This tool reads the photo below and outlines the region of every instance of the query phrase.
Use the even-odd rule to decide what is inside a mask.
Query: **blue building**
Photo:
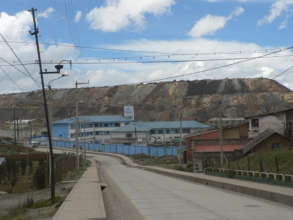
[[[164,144],[164,145],[178,142],[186,135],[199,131],[207,129],[209,126],[199,122],[192,120],[187,121],[160,121],[144,122],[140,121],[136,122],[132,122],[122,127],[116,128],[111,131],[111,137],[110,142],[114,144],[115,143],[134,144],[145,145],[152,144],[150,145],[159,144]]]
[[[77,125],[79,125],[79,131],[80,129],[79,135],[81,140],[84,141],[99,142],[103,143],[107,140],[111,138],[110,134],[113,129],[124,126],[130,123],[131,119],[125,118],[119,115],[106,115],[102,116],[80,116],[77,118],[73,117],[53,122],[52,131],[53,139],[58,140],[74,140],[76,132]]]
[[[188,134],[208,128],[208,125],[203,124],[196,121],[162,121],[144,122],[140,121],[136,122],[129,118],[118,115],[108,115],[104,116],[80,116],[77,121],[76,118],[68,118],[53,122],[53,140],[74,140],[76,132],[77,125],[79,125],[79,135],[81,141],[102,143],[133,144],[145,145],[152,144],[164,144],[173,143],[179,140]]]

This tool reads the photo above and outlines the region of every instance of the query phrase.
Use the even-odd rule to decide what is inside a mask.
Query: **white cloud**
[[[24,44],[17,44],[11,43],[11,45],[17,54],[24,63],[33,62],[37,59],[36,50],[33,38],[29,35],[28,31],[31,29],[32,21],[32,17],[30,13],[26,11],[24,11],[11,15],[2,11],[0,21],[0,32],[4,35],[6,39],[12,42],[28,42]],[[33,90],[40,87],[39,83],[37,87],[35,82],[25,74],[21,73],[10,66],[1,66],[4,70],[10,76],[7,76],[0,68],[0,93],[20,91],[9,78],[13,80],[25,91]],[[78,55],[78,50],[72,45],[66,44],[64,48],[63,45],[59,44],[55,46],[46,47],[40,44],[43,61],[54,59],[52,60],[76,58]],[[0,45],[1,57],[12,63],[16,61],[15,57],[8,47],[2,42]],[[27,68],[36,81],[39,81],[39,71],[37,65],[28,65]],[[43,66],[49,70],[54,70],[54,65],[45,65]],[[8,65],[4,61],[0,59],[0,65]],[[26,72],[21,66],[17,66],[21,71]],[[45,78],[52,78],[49,76]]]
[[[45,10],[45,11],[38,13],[38,17],[48,18],[55,10],[54,8],[50,7]]]
[[[188,34],[193,37],[201,37],[205,35],[212,35],[219,30],[224,28],[227,22],[232,19],[232,18],[240,15],[244,12],[244,8],[240,7],[238,8],[237,8],[228,16],[222,16],[208,15],[202,18],[198,21],[197,21],[189,32]]]
[[[223,41],[211,40],[200,38],[196,38],[194,39],[175,41],[154,41],[144,40],[134,41],[120,45],[113,45],[108,47],[123,49],[147,51],[159,51],[169,53],[179,53],[179,54],[192,52],[195,54],[200,52],[205,53],[212,53],[209,55],[171,56],[170,58],[166,57],[156,58],[155,56],[155,60],[174,59],[189,59],[204,60],[214,58],[229,58],[242,57],[244,58],[258,56],[264,54],[265,48],[253,43],[243,43],[235,41]],[[180,74],[188,74],[196,72],[200,70],[204,70],[216,67],[235,62],[236,61],[226,61],[220,60],[218,61],[198,61],[182,63],[160,63],[149,65],[151,64],[129,64],[125,65],[121,64],[113,65],[104,68],[118,71],[125,76],[125,72],[129,74],[129,79],[120,79],[123,83],[132,82],[145,82],[168,77],[176,76]],[[274,58],[265,58],[256,60],[222,69],[194,74],[178,78],[178,80],[211,79],[234,78],[271,77],[270,79],[291,65],[290,57],[276,57]],[[282,82],[287,82],[293,89],[293,76],[288,74],[283,78],[276,78]],[[291,51],[283,52],[280,55],[293,55]],[[119,73],[117,75],[116,81],[119,81]],[[230,54],[226,54],[223,52],[234,52]],[[108,84],[111,84],[111,79],[108,79]],[[215,52],[220,52],[214,56]],[[104,67],[99,66],[100,69]]]
[[[77,23],[80,21],[82,14],[82,12],[81,11],[77,11],[75,15],[74,22]]]
[[[289,9],[293,4],[293,0],[275,0],[275,1],[271,7],[269,14],[264,17],[258,21],[258,25],[261,25],[271,23],[278,17],[282,15],[282,14],[287,12],[287,14]],[[284,28],[284,25],[283,26]]]
[[[142,26],[145,24],[145,15],[148,14],[158,15],[163,14],[169,11],[171,6],[175,4],[175,0],[141,0],[137,1],[129,0],[106,0],[106,4],[101,7],[97,7],[93,9],[88,13],[86,17],[90,24],[91,28],[108,32],[114,32],[122,29],[126,27],[131,24]]]

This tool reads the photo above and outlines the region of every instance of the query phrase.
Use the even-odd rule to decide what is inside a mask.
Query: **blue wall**
[[[177,146],[162,146],[158,147],[150,146],[135,146],[131,145],[113,144],[104,144],[84,143],[80,143],[81,148],[82,147],[86,147],[86,149],[95,151],[104,152],[116,153],[128,155],[143,154],[156,157],[165,156],[169,155],[170,156],[177,156],[177,150],[180,148]],[[53,141],[53,146],[57,147],[72,148],[75,143],[74,141]]]
[[[71,138],[69,136],[69,131],[70,125],[68,124],[54,124],[52,128],[53,137],[63,138],[67,138],[67,139]]]

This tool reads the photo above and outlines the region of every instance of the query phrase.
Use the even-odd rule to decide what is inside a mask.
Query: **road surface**
[[[123,165],[115,158],[100,155],[95,157],[101,162],[100,169],[106,181],[111,183],[107,191],[111,191],[115,198],[106,198],[106,203],[112,203],[110,211],[114,213],[109,219],[123,219],[134,220],[138,219],[155,220],[288,220],[293,219],[293,208],[288,206],[232,192],[214,188],[169,177],[136,168],[130,168]],[[123,195],[126,202],[123,202]],[[120,215],[122,211],[125,215]],[[117,189],[120,193],[116,193]]]

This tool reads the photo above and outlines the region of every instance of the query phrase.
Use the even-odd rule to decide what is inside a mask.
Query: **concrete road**
[[[117,160],[113,158],[105,156],[95,156],[102,164],[100,170],[104,172],[104,176],[116,184],[121,192],[125,195],[136,210],[144,219],[149,220],[242,220],[288,220],[293,218],[293,208],[284,205],[228,191],[222,190],[161,175],[135,168],[130,168],[123,165]]]

